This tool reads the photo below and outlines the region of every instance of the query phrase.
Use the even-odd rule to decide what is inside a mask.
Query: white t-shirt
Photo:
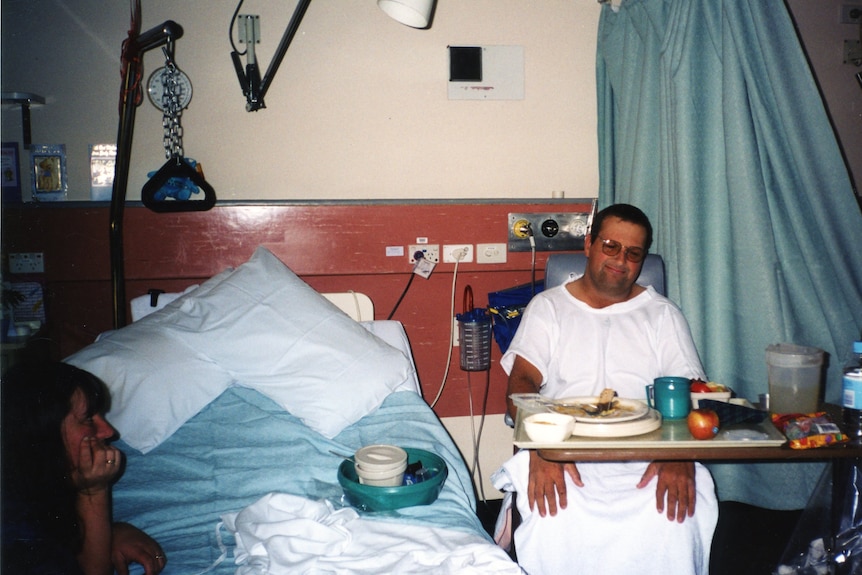
[[[593,308],[572,296],[563,284],[535,295],[525,310],[519,328],[501,362],[506,373],[510,373],[517,354],[528,361],[542,374],[541,394],[554,398],[598,395],[605,388],[615,389],[620,397],[645,399],[645,386],[652,383],[654,378],[664,376],[677,376],[706,379],[687,321],[678,307],[651,287],[630,300],[599,309]]]

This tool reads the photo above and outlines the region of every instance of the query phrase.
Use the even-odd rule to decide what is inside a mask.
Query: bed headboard
[[[374,320],[374,307],[370,297],[364,294],[350,291],[341,293],[322,293],[323,296],[356,321],[365,321]]]

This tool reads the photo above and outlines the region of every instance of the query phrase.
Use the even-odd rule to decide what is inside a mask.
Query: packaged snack
[[[790,447],[794,449],[807,449],[827,446],[847,441],[847,437],[831,419],[826,412],[817,412],[808,414],[771,414],[772,422],[788,438]]]

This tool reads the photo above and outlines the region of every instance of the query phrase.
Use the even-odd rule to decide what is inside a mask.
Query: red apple
[[[704,380],[694,379],[691,382],[690,391],[693,393],[708,393],[713,391]]]
[[[712,439],[718,433],[720,425],[719,417],[715,411],[710,409],[695,409],[690,412],[687,419],[687,424],[690,432],[693,437],[700,440]]]

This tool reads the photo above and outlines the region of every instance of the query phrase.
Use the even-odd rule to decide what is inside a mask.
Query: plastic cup
[[[690,378],[667,376],[654,379],[654,383],[646,386],[646,392],[649,405],[661,413],[663,419],[673,420],[686,418],[690,412],[691,406]]]
[[[405,450],[399,447],[390,445],[371,445],[362,448],[356,452],[354,456],[356,472],[360,483],[367,485],[384,487],[401,485],[407,464],[407,454]]]
[[[766,348],[766,358],[768,374],[769,402],[769,410],[773,413],[783,414],[788,413],[811,413],[817,411],[820,402],[822,382],[824,351],[817,348],[784,343],[771,345]]]

